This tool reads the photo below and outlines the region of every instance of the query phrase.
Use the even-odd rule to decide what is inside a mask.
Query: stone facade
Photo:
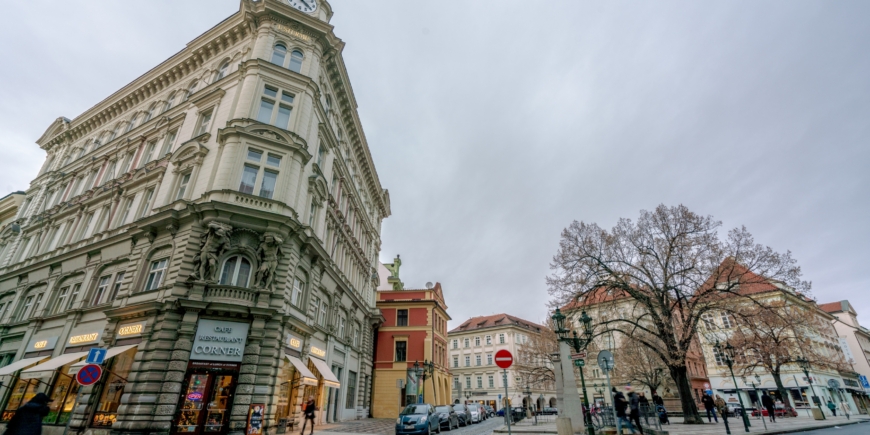
[[[31,358],[39,360],[2,377],[15,391],[0,391],[3,408],[38,391],[61,395],[58,424],[46,426],[46,433],[60,433],[67,417],[73,433],[175,433],[183,426],[220,425],[218,433],[243,434],[251,411],[262,413],[264,433],[280,433],[298,421],[303,395],[315,395],[321,422],[365,418],[370,412],[373,330],[380,318],[375,305],[376,270],[382,220],[390,215],[389,193],[381,187],[364,134],[341,53],[344,43],[333,34],[331,5],[320,0],[312,13],[304,13],[279,0],[242,1],[238,12],[189,43],[183,50],[74,119],[58,118],[37,142],[47,153],[45,165],[26,191],[25,205],[14,221],[21,230],[2,229],[0,243],[0,367]],[[78,400],[58,389],[80,358],[50,372],[37,372],[45,364],[99,346],[119,351],[106,365],[119,373],[81,391]],[[216,414],[200,418],[194,411],[211,397],[225,405],[226,420]],[[215,345],[196,345],[197,340],[213,340]],[[244,328],[244,337],[231,336]]]

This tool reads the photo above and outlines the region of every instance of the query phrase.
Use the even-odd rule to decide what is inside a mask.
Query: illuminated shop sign
[[[242,362],[249,327],[249,323],[231,322],[208,319],[200,319],[195,336],[192,352],[191,359],[200,360],[235,362]]]
[[[316,347],[311,345],[310,349],[310,353],[314,355],[318,356],[324,359],[326,355],[326,351],[322,349]]]
[[[288,334],[286,337],[285,342],[286,346],[291,348],[292,349],[297,350],[301,350],[302,343],[301,339],[300,339]]]
[[[89,343],[94,342],[98,340],[101,334],[98,332],[89,333],[74,335],[70,337],[68,343],[71,345],[75,345]]]
[[[58,337],[51,337],[47,338],[38,338],[31,340],[25,352],[41,351],[50,350],[54,349],[58,340]]]
[[[144,330],[145,322],[140,322],[138,323],[123,325],[119,328],[117,336],[126,337],[132,336],[141,335]]]

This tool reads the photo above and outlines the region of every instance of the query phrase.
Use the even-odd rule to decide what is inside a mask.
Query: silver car
[[[468,410],[471,415],[471,423],[479,423],[483,421],[483,410],[479,404],[468,404]]]

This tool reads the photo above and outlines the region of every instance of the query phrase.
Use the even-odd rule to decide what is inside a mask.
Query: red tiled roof
[[[820,304],[819,307],[822,310],[829,313],[832,313],[844,311],[842,301],[837,301],[839,302],[835,302]]]
[[[536,331],[540,331],[543,326],[514,316],[502,313],[488,316],[479,316],[471,318],[464,322],[458,327],[447,333],[459,332],[463,332],[492,327],[513,325]]]

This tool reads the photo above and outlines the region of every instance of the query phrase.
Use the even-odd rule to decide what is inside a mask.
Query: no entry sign
[[[87,364],[78,371],[76,375],[76,379],[79,384],[83,386],[87,386],[92,385],[97,382],[100,378],[102,374],[102,369],[99,365],[93,364]]]
[[[498,367],[505,369],[509,368],[513,362],[513,357],[511,353],[507,350],[502,349],[495,353],[495,361]]]

